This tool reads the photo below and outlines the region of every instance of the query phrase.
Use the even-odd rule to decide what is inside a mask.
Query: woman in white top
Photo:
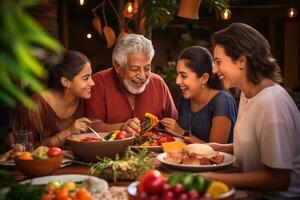
[[[238,188],[242,188],[259,190],[263,193],[262,199],[300,199],[300,114],[295,104],[287,92],[279,84],[281,81],[280,69],[270,51],[269,44],[261,34],[251,27],[245,24],[239,23],[233,23],[228,27],[213,34],[212,39],[215,63],[214,71],[222,81],[226,88],[236,87],[242,90],[237,120],[234,130],[234,140],[233,144],[225,144],[210,143],[215,150],[233,153],[237,159],[237,163],[241,170],[241,173],[229,173],[225,174],[208,172],[202,174],[209,178],[224,181]]]

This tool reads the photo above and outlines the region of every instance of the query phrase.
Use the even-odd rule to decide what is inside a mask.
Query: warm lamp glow
[[[133,12],[133,3],[132,2],[128,2],[125,7],[127,12],[127,13],[132,14]]]
[[[232,14],[230,10],[228,9],[223,9],[220,14],[220,15],[223,20],[227,20],[230,19]]]
[[[132,18],[138,11],[138,2],[139,1],[135,0],[134,3],[130,1],[126,3],[124,8],[123,13],[126,18]]]
[[[93,38],[92,37],[92,34],[90,33],[89,33],[85,36],[89,39]]]
[[[297,16],[297,9],[292,7],[288,9],[287,14],[290,18],[293,18]]]
[[[85,4],[85,0],[79,0],[79,5],[83,6]]]

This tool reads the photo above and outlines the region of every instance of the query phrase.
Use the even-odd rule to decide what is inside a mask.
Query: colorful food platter
[[[140,150],[145,148],[149,151],[158,152],[158,153],[163,152],[163,149],[161,145],[151,146],[142,146],[135,145],[131,146],[133,149],[137,149]],[[178,141],[182,142],[183,140],[180,138],[174,137],[174,141]]]
[[[157,159],[164,164],[170,167],[175,168],[180,170],[191,171],[203,171],[214,170],[228,166],[229,166],[235,162],[236,160],[235,156],[234,155],[222,152],[220,152],[218,153],[225,156],[224,160],[221,164],[205,165],[195,165],[179,164],[168,162],[166,160],[166,153],[162,153],[157,156]]]

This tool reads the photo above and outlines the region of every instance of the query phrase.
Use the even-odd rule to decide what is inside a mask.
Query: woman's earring
[[[204,84],[201,84],[201,88],[204,88]]]

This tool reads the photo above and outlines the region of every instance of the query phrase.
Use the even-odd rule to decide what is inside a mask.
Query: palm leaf
[[[0,3],[0,63],[0,101],[10,106],[15,106],[17,102],[25,102],[28,107],[33,108],[35,104],[27,95],[23,90],[20,83],[25,83],[32,92],[38,92],[44,89],[42,81],[47,75],[46,71],[33,54],[31,50],[37,46],[45,48],[58,53],[62,52],[63,49],[59,43],[48,35],[26,12],[25,8],[33,5],[39,0],[28,0],[24,1],[16,0],[5,0]]]

